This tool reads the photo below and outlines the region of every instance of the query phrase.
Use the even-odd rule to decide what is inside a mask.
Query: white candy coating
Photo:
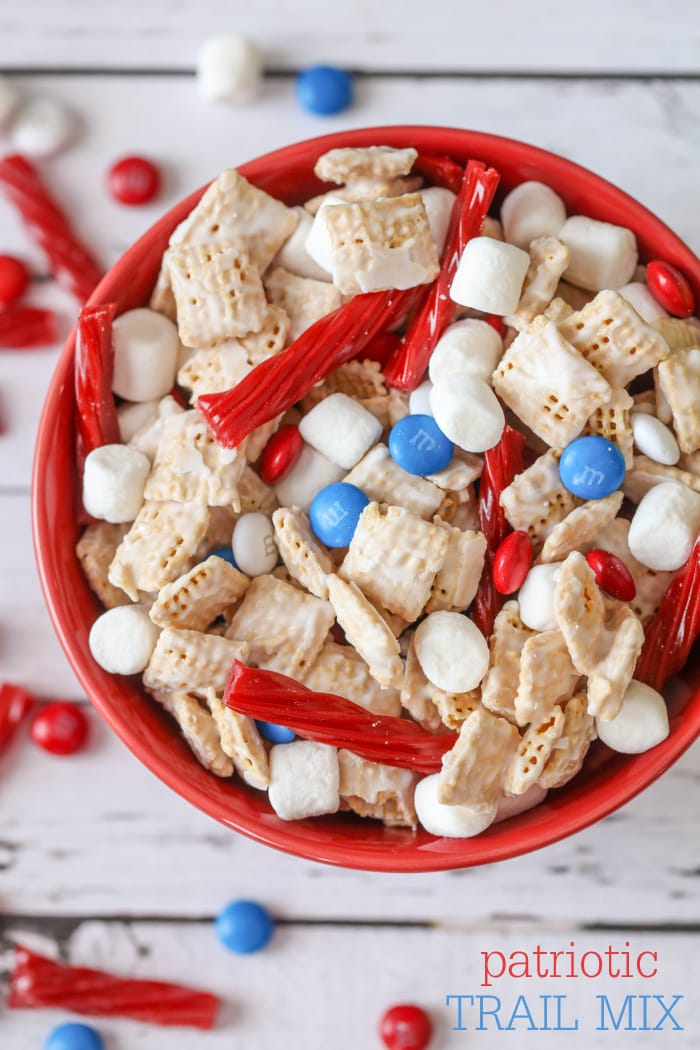
[[[570,250],[570,261],[564,276],[568,282],[578,287],[593,291],[608,289],[619,289],[630,282],[637,264],[638,255],[635,235],[629,229],[583,216],[570,216],[558,234],[559,238]]]
[[[250,39],[238,34],[222,34],[210,38],[204,42],[198,54],[196,75],[199,94],[208,102],[241,103],[250,100],[259,92],[262,80],[262,65],[258,48]]]
[[[429,376],[432,381],[457,373],[468,374],[490,384],[491,376],[503,353],[503,341],[493,326],[484,321],[470,318],[451,324],[440,338],[431,356],[429,364]]]
[[[440,802],[437,798],[440,774],[436,773],[421,779],[415,787],[414,803],[419,823],[431,834],[439,837],[468,838],[479,834],[494,821],[497,811],[497,804],[470,805],[448,805]]]
[[[645,322],[650,324],[657,320],[670,316],[650,293],[646,284],[639,282],[633,282],[623,286],[618,289],[619,294],[631,305]]]
[[[462,373],[457,373],[437,379],[430,394],[430,403],[433,415],[440,428],[453,443],[466,451],[478,453],[491,448],[499,441],[505,425],[503,409],[490,386],[482,380]]]
[[[680,568],[690,555],[693,544],[700,529],[700,496],[685,485],[670,480],[654,486],[644,495],[637,508],[631,522],[628,538],[630,551],[636,559],[649,568],[658,571],[671,571]]]
[[[271,267],[277,266],[304,277],[328,282],[330,278],[328,271],[322,268],[309,253],[306,246],[306,241],[315,220],[308,210],[302,206],[297,206],[293,209],[299,217],[298,223],[288,240],[284,242],[272,262]]]
[[[489,665],[489,649],[485,638],[473,622],[459,612],[438,611],[429,614],[417,628],[414,636],[416,655],[422,669],[429,681],[438,688],[450,693],[466,692],[476,687],[485,675]]]
[[[450,290],[450,298],[458,304],[488,313],[506,315],[514,312],[518,303],[530,261],[528,253],[513,245],[487,237],[476,237],[468,242],[460,259]]]
[[[669,736],[668,710],[664,699],[657,691],[645,684],[633,679],[625,692],[621,709],[614,719],[606,721],[597,717],[596,724],[598,736],[603,743],[614,750],[626,754],[640,754],[656,746]]]
[[[442,254],[453,206],[457,196],[449,189],[442,187],[429,187],[421,192],[431,233],[437,247],[438,255]]]
[[[540,237],[557,236],[566,219],[566,209],[563,201],[549,186],[537,181],[527,181],[519,185],[505,197],[501,207],[501,221],[506,241],[527,251],[532,240]]]
[[[518,594],[520,617],[525,626],[538,631],[554,630],[558,626],[554,611],[554,596],[556,581],[561,565],[555,562],[532,566]]]
[[[305,241],[306,251],[314,261],[326,274],[326,280],[330,277],[333,267],[333,256],[331,236],[328,229],[324,212],[327,207],[336,204],[342,204],[346,203],[342,198],[334,194],[329,194],[323,201],[314,217]]]
[[[10,138],[14,149],[31,157],[46,157],[56,154],[64,148],[74,139],[77,128],[77,122],[73,112],[57,99],[44,97],[31,100],[21,107],[10,129]]]
[[[496,817],[494,823],[498,823],[527,811],[539,805],[546,798],[547,790],[535,782],[527,791],[520,795],[504,796],[498,800]]]
[[[340,803],[339,790],[339,768],[336,748],[307,740],[295,740],[290,743],[273,746],[270,752],[270,782],[268,795],[270,803],[277,815],[284,820],[297,820],[337,812]]]
[[[128,443],[138,431],[154,422],[159,416],[160,400],[153,400],[144,402],[125,402],[117,408],[117,416],[120,438],[123,443]]]
[[[114,674],[129,675],[142,672],[148,664],[158,639],[159,629],[150,619],[146,609],[138,605],[126,605],[113,608],[100,615],[94,623],[89,634],[89,647],[94,660],[105,670]]]
[[[409,410],[410,414],[414,414],[433,415],[432,409],[430,405],[430,395],[434,385],[427,379],[409,394]]]
[[[671,430],[655,416],[648,413],[636,412],[631,415],[631,424],[635,445],[640,452],[656,462],[667,465],[675,465],[680,457],[680,450],[675,437]]]
[[[13,81],[4,76],[0,76],[0,128],[4,128],[9,122],[19,105],[21,98],[21,94],[19,89]]]
[[[114,369],[112,387],[114,393],[128,401],[139,402],[155,400],[169,393],[174,385],[179,344],[178,333],[175,324],[161,314],[147,308],[138,308],[126,312],[115,319],[113,325]]]
[[[240,570],[248,576],[257,576],[272,572],[278,561],[279,554],[274,535],[274,530],[271,520],[262,512],[250,512],[242,515],[235,523],[232,535],[232,549],[234,558]]]
[[[316,494],[325,486],[341,480],[347,472],[308,444],[304,444],[301,454],[294,465],[274,487],[277,498],[281,506],[291,507],[296,506],[307,513]]]
[[[84,509],[93,517],[115,524],[132,522],[141,508],[145,483],[150,470],[150,462],[142,452],[122,444],[107,444],[91,451],[85,459],[82,494]]]
[[[382,425],[376,417],[351,397],[342,393],[334,393],[323,399],[306,414],[299,423],[299,431],[306,442],[338,466],[350,470],[379,439],[382,433]]]

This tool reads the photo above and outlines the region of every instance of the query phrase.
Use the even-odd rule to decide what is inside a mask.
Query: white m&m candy
[[[138,402],[155,400],[169,393],[175,380],[179,340],[176,326],[167,317],[147,308],[138,308],[124,313],[113,322],[114,368],[112,386],[114,393],[128,401]]]
[[[569,248],[570,260],[564,276],[567,281],[581,288],[593,291],[608,289],[617,289],[627,284],[633,275],[637,263],[638,255],[635,236],[629,229],[583,216],[569,217],[557,236]]]
[[[555,630],[558,626],[554,610],[554,596],[557,575],[561,567],[561,563],[545,563],[531,568],[518,594],[519,609],[520,617],[525,626],[537,631]]]
[[[616,717],[611,720],[595,719],[598,736],[604,744],[616,751],[627,754],[637,754],[642,753],[657,745],[667,738],[669,731],[668,712],[664,698],[654,689],[638,681],[633,679],[624,694],[622,706]]]
[[[493,326],[484,321],[470,318],[451,324],[439,339],[431,356],[429,364],[429,379],[434,383],[440,378],[459,372],[479,378],[488,383],[503,353],[503,341]]]
[[[466,838],[478,835],[494,821],[497,813],[497,805],[488,803],[472,805],[454,805],[441,803],[438,799],[438,791],[440,775],[436,773],[424,778],[416,785],[414,801],[417,816],[422,826],[431,834],[441,837]]]
[[[549,186],[537,181],[527,181],[519,185],[505,197],[501,209],[501,220],[506,241],[526,250],[534,239],[547,236],[557,236],[566,219],[566,210],[563,201]]]
[[[262,65],[257,47],[249,38],[235,34],[223,34],[206,40],[199,51],[197,63],[197,82],[200,94],[207,102],[241,103],[249,100],[257,94],[260,88],[262,77]]]
[[[151,657],[159,635],[159,629],[150,619],[146,610],[138,604],[114,607],[99,616],[92,626],[89,636],[89,647],[93,657],[102,668],[110,673],[128,675],[139,673],[145,669]]]
[[[700,531],[700,495],[674,480],[653,486],[642,498],[632,519],[628,537],[629,548],[634,557],[647,567],[656,571],[670,571],[678,569],[687,561],[696,537]]]
[[[474,623],[462,614],[446,611],[438,611],[429,614],[415,631],[415,649],[419,664],[429,681],[438,688],[451,693],[467,692],[479,684],[486,673],[489,661],[489,649],[486,640]]]
[[[639,451],[654,461],[667,465],[675,465],[680,457],[680,450],[675,437],[670,429],[655,416],[641,412],[633,413],[630,420],[635,444]]]
[[[108,444],[91,451],[85,459],[83,478],[82,498],[85,511],[94,517],[114,524],[132,522],[142,507],[145,482],[150,471],[150,461],[142,452],[122,444]]]
[[[476,237],[468,242],[459,262],[450,290],[450,297],[455,303],[485,312],[500,315],[511,315],[516,309],[530,262],[529,254],[518,247],[487,237]]]
[[[441,431],[458,447],[469,452],[483,452],[493,447],[500,440],[505,424],[505,417],[502,408],[491,387],[481,379],[462,373],[456,373],[439,378],[434,384],[430,396],[430,406],[434,417]]]
[[[270,573],[277,563],[279,555],[274,535],[274,530],[271,520],[262,512],[250,512],[242,515],[235,524],[232,535],[232,549],[235,562],[241,572],[249,576],[257,576]]]

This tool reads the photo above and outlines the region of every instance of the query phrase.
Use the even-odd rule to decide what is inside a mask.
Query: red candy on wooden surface
[[[691,286],[683,274],[675,267],[668,263],[658,260],[653,260],[646,265],[646,281],[649,290],[656,300],[671,314],[677,317],[684,318],[692,316],[695,310],[695,299]]]
[[[41,308],[17,306],[12,305],[0,310],[0,349],[30,349],[50,346],[56,342],[58,337],[56,314],[50,310]]]
[[[386,1011],[380,1022],[380,1036],[388,1050],[426,1050],[432,1035],[432,1023],[427,1013],[419,1007],[413,1004],[399,1004]]]
[[[259,470],[261,478],[265,484],[272,485],[279,481],[294,465],[302,452],[303,442],[301,434],[297,426],[290,424],[282,427],[272,435],[261,455]]]
[[[14,683],[4,682],[0,687],[0,753],[10,742],[20,724],[36,701],[35,696]]]
[[[127,156],[116,162],[110,169],[108,175],[108,183],[110,191],[116,200],[127,205],[141,205],[149,202],[154,199],[158,192],[160,185],[160,172],[156,165],[146,158],[138,156]]]
[[[47,752],[62,756],[74,754],[84,748],[88,735],[88,721],[83,711],[74,703],[56,701],[46,705],[33,719],[31,727],[31,736],[34,743]]]
[[[23,294],[29,282],[29,275],[25,264],[18,258],[8,255],[0,255],[0,304],[6,304],[13,301]]]
[[[534,555],[532,542],[527,532],[520,530],[513,532],[506,536],[499,546],[494,556],[492,573],[495,588],[500,595],[511,595],[522,586],[532,564]]]
[[[591,549],[586,555],[586,560],[594,573],[597,585],[614,598],[624,601],[632,601],[636,595],[636,584],[629,570],[623,561],[608,551],[597,549]]]

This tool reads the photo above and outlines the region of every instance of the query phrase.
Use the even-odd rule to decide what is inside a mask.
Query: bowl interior
[[[700,671],[696,659],[668,690],[672,731],[666,742],[640,756],[620,756],[596,743],[580,774],[536,809],[492,827],[476,839],[437,839],[420,830],[389,829],[373,822],[343,815],[291,823],[282,822],[270,809],[265,794],[246,788],[239,779],[219,780],[197,763],[173,722],[142,690],[139,679],[110,676],[93,662],[88,647],[88,630],[101,608],[85,581],[74,552],[78,534],[74,441],[73,332],[62,353],[45,404],[37,439],[33,483],[33,529],[41,582],[54,627],[85,693],[133,753],[169,786],[200,809],[230,827],[268,845],[308,858],[359,869],[394,871],[444,870],[491,862],[539,848],[586,827],[623,804],[665,771],[700,733]],[[313,163],[322,152],[338,146],[384,144],[450,155],[460,162],[477,157],[501,171],[500,195],[526,179],[543,180],[563,197],[570,211],[630,227],[637,236],[642,259],[660,257],[683,269],[700,298],[700,262],[675,234],[636,201],[592,173],[560,157],[519,142],[458,129],[425,127],[390,127],[342,132],[295,144],[242,165],[239,170],[252,182],[290,204],[298,203],[325,188],[313,177]],[[90,302],[114,301],[119,312],[147,303],[170,233],[201,197],[201,188],[171,210],[118,261],[95,290]]]

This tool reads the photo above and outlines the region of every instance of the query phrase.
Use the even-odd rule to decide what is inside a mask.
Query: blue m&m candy
[[[441,430],[432,416],[421,414],[412,414],[404,417],[395,424],[390,433],[388,443],[390,453],[395,462],[404,470],[411,474],[422,475],[435,473],[447,467],[453,456],[453,444]]]
[[[50,1032],[44,1043],[44,1050],[103,1050],[104,1046],[103,1040],[96,1030],[86,1025],[75,1023],[66,1023],[57,1027]]]
[[[283,744],[288,743],[294,740],[296,735],[294,731],[284,726],[273,723],[260,720],[255,720],[258,729],[262,737],[269,742],[276,744]]]
[[[249,954],[264,948],[274,932],[274,920],[267,910],[260,904],[249,900],[237,900],[225,906],[215,920],[215,931],[220,942],[231,951],[241,954]]]
[[[298,75],[296,83],[296,92],[299,103],[310,112],[321,115],[330,115],[343,111],[351,105],[353,94],[353,84],[351,75],[345,71],[334,67],[319,65],[304,70]]]
[[[625,474],[625,464],[623,454],[617,446],[603,437],[591,435],[578,438],[568,445],[562,454],[559,466],[560,477],[563,484],[574,495],[586,500],[594,500],[606,497],[620,488]]]
[[[332,548],[342,548],[348,546],[354,534],[360,515],[369,502],[367,495],[359,488],[349,483],[337,482],[324,487],[317,494],[312,501],[309,512],[309,518],[312,530],[321,542]]]
[[[230,546],[217,548],[210,552],[210,556],[216,556],[230,563],[234,568],[239,569],[239,568],[234,557],[232,547]]]

